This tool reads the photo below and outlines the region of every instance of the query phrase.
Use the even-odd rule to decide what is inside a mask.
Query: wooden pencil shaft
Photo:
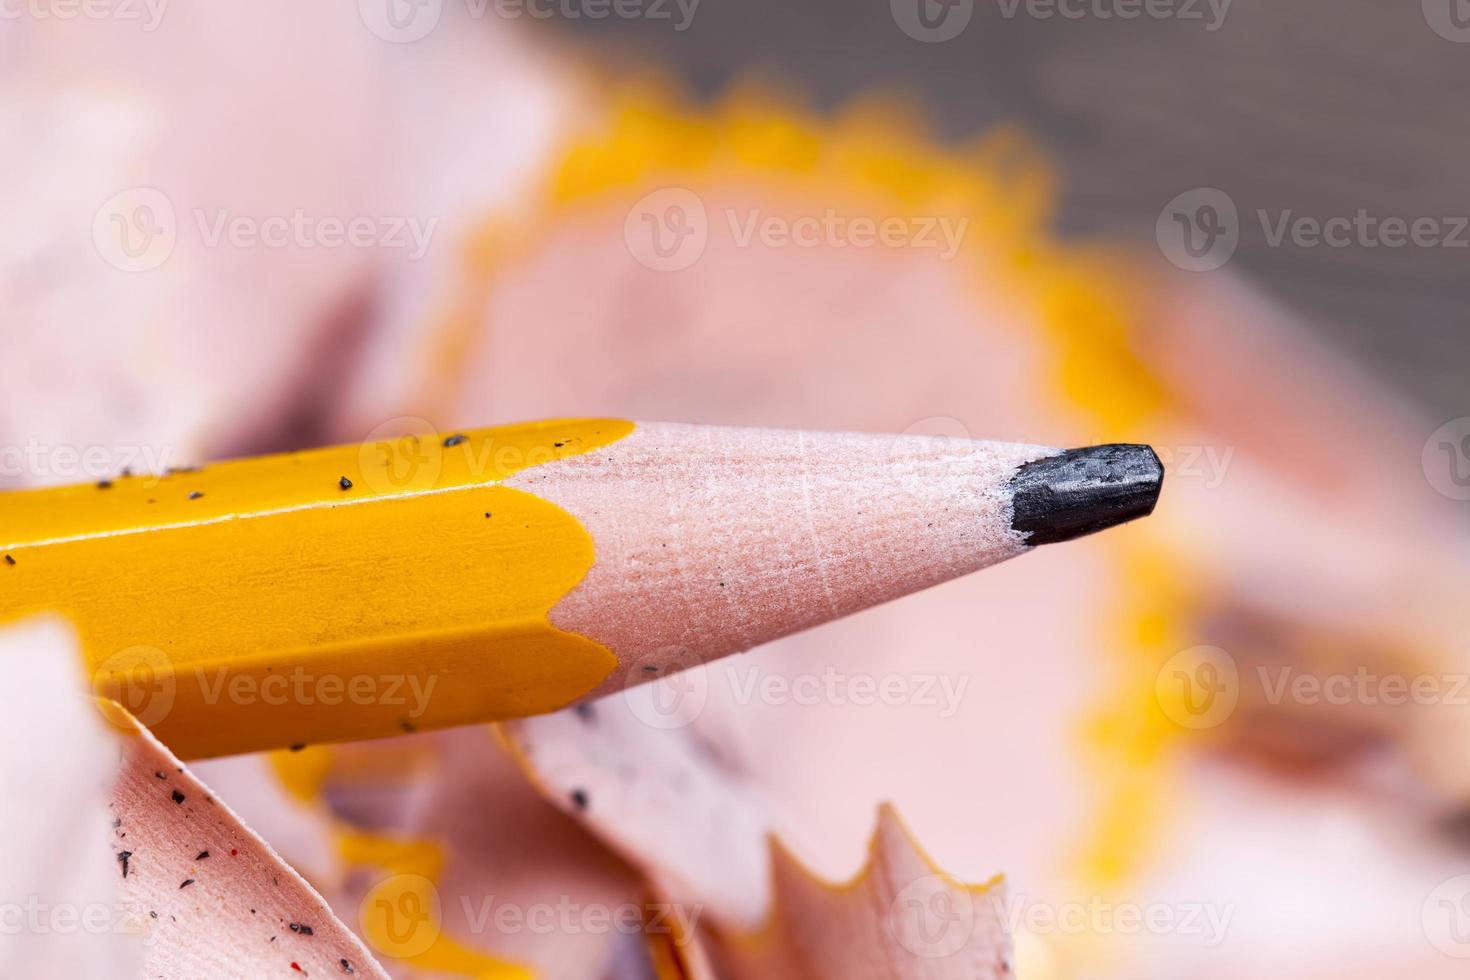
[[[122,702],[185,758],[355,738],[542,713],[776,638],[1020,553],[1028,535],[1012,527],[1010,482],[1018,468],[1056,453],[1043,447],[909,437],[744,430],[593,419],[557,421],[379,441],[70,487],[0,494],[0,617],[59,611],[76,627],[96,691]]]

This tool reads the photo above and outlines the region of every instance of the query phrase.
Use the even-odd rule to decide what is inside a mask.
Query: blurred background
[[[1091,4],[1040,5],[1045,16],[1030,16],[1022,5],[954,2],[956,19],[971,10],[966,27],[942,43],[919,43],[899,30],[885,5],[832,0],[796,5],[759,1],[701,7],[683,32],[643,19],[556,18],[556,26],[596,55],[624,68],[656,59],[708,99],[755,72],[787,81],[815,105],[829,108],[875,88],[911,95],[946,139],[973,136],[999,124],[1020,122],[1043,143],[1063,175],[1057,222],[1067,234],[1101,234],[1148,244],[1159,211],[1175,193],[1199,186],[1222,188],[1245,210],[1291,211],[1321,219],[1364,211],[1379,216],[1457,215],[1465,209],[1470,136],[1452,117],[1470,82],[1463,41],[1428,29],[1433,14],[1366,2],[1273,4],[1255,0],[1179,5],[1180,16],[1098,16]],[[1232,264],[1360,360],[1441,414],[1460,415],[1466,354],[1464,247],[1385,247],[1353,241],[1340,247],[1272,248],[1258,223],[1247,223]]]
[[[365,0],[333,4],[19,0],[0,9],[0,363],[0,479],[7,488],[98,480],[235,455],[575,414],[1081,445],[1111,440],[1153,443],[1170,471],[1158,511],[1146,522],[1010,563],[670,681],[671,720],[637,694],[600,701],[596,733],[569,712],[519,724],[202,763],[197,773],[323,894],[393,976],[831,977],[835,951],[859,949],[883,976],[1089,979],[1461,977],[1470,955],[1470,664],[1466,638],[1470,206],[1470,10],[1462,0],[1391,6],[1358,0],[868,0]],[[887,802],[936,869],[976,885],[1004,872],[1008,897],[955,932],[901,902],[907,877],[873,900],[881,921],[850,921],[831,883],[892,855],[865,849]],[[472,911],[489,894],[523,908],[565,900],[604,906],[651,896],[708,912],[667,948],[603,930],[494,928]],[[383,941],[370,898],[421,863],[433,851],[439,953]],[[570,788],[625,770],[639,775],[616,820],[569,805]],[[753,680],[835,678],[816,700],[749,696]],[[906,695],[888,704],[853,696],[857,685],[890,680]],[[802,869],[771,859],[768,836]]]

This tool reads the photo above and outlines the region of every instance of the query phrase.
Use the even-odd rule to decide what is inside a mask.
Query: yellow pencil
[[[51,610],[74,624],[96,692],[119,700],[184,758],[385,735],[545,712],[765,642],[1017,555],[1037,543],[1066,539],[1150,512],[1163,474],[1147,446],[1114,446],[1064,452],[1037,446],[920,437],[791,432],[593,419],[549,421],[231,461],[163,475],[129,475],[97,484],[0,494],[0,620]]]

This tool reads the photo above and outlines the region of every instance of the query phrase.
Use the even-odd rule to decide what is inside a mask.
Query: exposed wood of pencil
[[[1027,551],[1028,531],[1013,526],[1017,471],[1028,466],[1027,528],[1068,505],[1034,493],[1064,485],[1051,471],[1075,465],[1046,447],[914,437],[804,433],[599,420],[565,420],[236,461],[158,477],[137,475],[98,485],[0,494],[0,619],[48,610],[64,614],[77,629],[97,691],[120,699],[182,756],[193,757],[366,737],[544,712],[772,640]],[[1143,474],[1143,492],[1157,494],[1157,477]]]

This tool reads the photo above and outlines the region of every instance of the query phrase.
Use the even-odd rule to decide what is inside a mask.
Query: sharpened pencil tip
[[[1163,480],[1163,467],[1152,448],[1142,444],[1110,444],[1070,450],[1022,465],[1010,481],[1013,494],[1013,529],[1030,534],[1026,543],[1035,545],[1065,541],[1151,514],[1157,501]]]

